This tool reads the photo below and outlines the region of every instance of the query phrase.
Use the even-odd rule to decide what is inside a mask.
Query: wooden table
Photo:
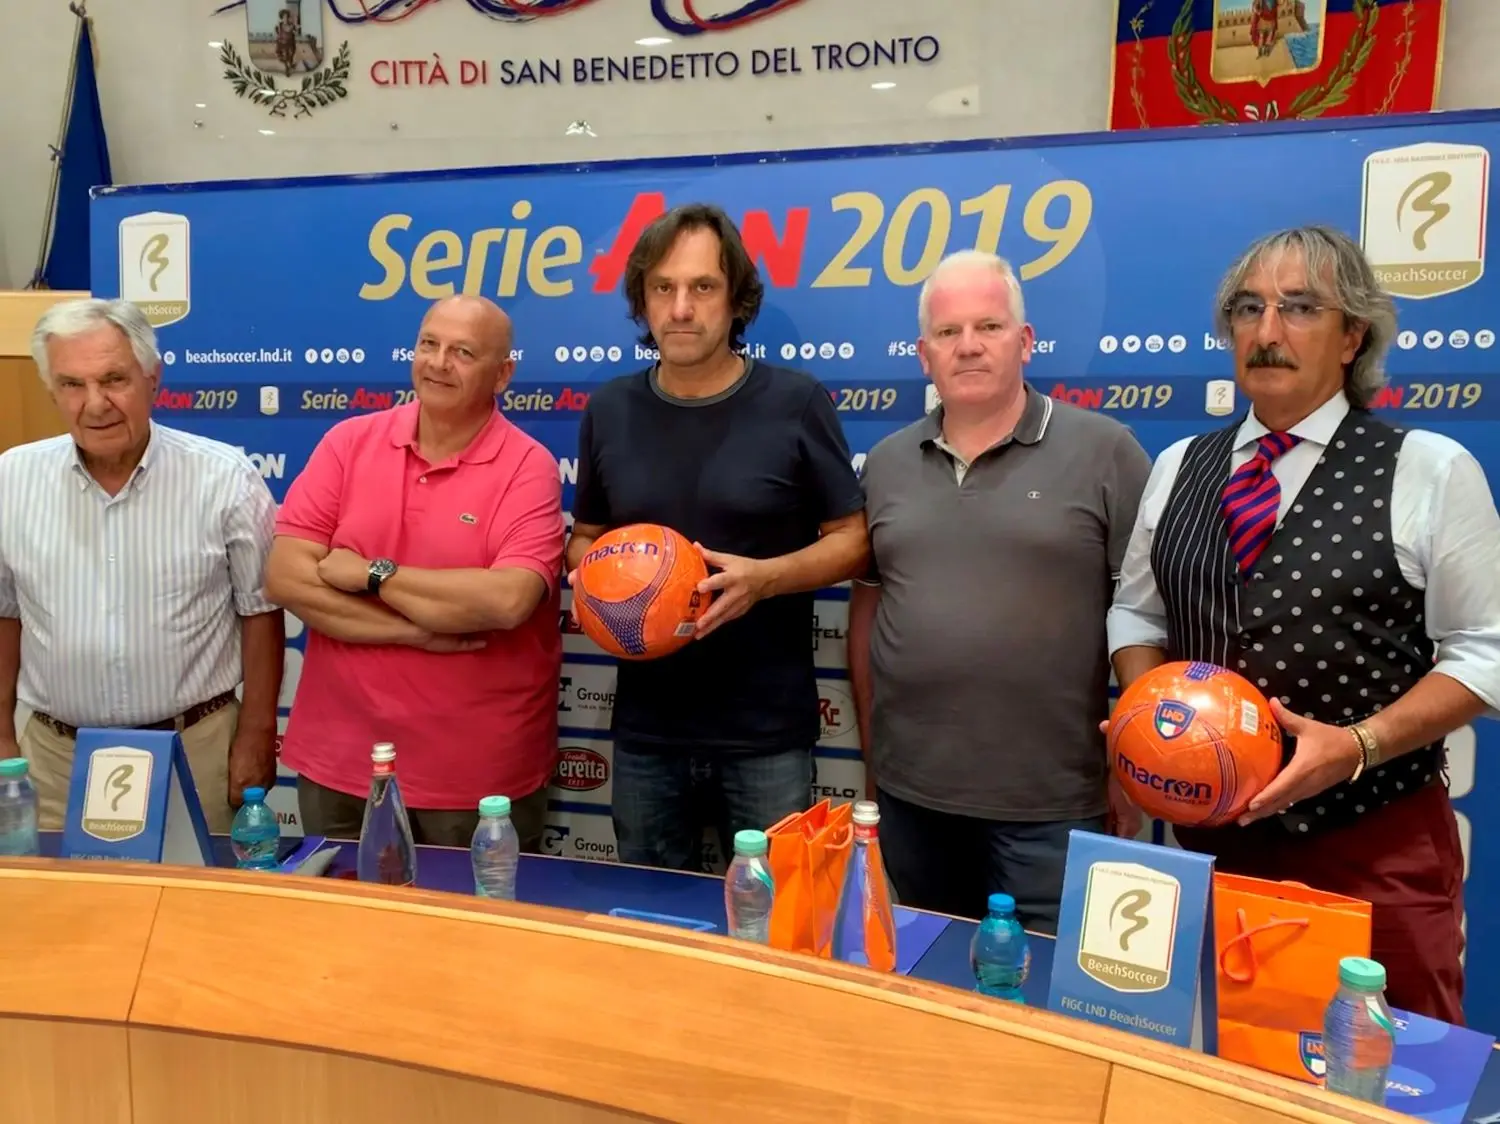
[[[961,1121],[1102,1124],[1400,1121],[1410,1118],[1331,1097],[1312,1087],[1028,1007],[1009,1007],[957,989],[671,928],[576,911],[290,875],[37,859],[0,862],[0,1124],[258,1124],[510,1120],[555,1124],[623,1120],[809,1122]]]

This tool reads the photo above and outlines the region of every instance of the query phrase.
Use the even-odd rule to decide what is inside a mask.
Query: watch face
[[[372,573],[382,578],[387,577],[394,573],[396,569],[395,563],[388,559],[379,559],[372,562],[370,569]]]

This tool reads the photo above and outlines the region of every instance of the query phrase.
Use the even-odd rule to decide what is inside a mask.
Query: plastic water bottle
[[[852,808],[854,837],[834,923],[833,956],[842,961],[864,965],[880,971],[894,971],[896,966],[896,932],[890,894],[878,838],[879,809],[874,801],[857,801]]]
[[[238,868],[242,869],[274,871],[279,869],[278,852],[280,829],[276,814],[265,802],[266,793],[263,787],[251,787],[244,790],[242,805],[235,815],[230,832],[231,844]]]
[[[395,771],[395,746],[389,742],[376,744],[372,751],[373,776],[362,825],[357,854],[358,880],[395,885],[412,885],[416,882],[417,864],[416,851],[409,819]]]
[[[514,901],[516,896],[516,876],[520,852],[519,836],[510,818],[511,802],[507,796],[485,796],[478,804],[480,818],[471,841],[471,860],[477,896]]]
[[[971,939],[970,960],[980,994],[1024,1004],[1021,988],[1029,974],[1031,951],[1027,934],[1016,916],[1014,899],[1010,894],[996,893],[988,897],[988,913]]]
[[[1386,971],[1380,963],[1366,958],[1350,957],[1340,960],[1338,992],[1325,1010],[1323,1040],[1327,1090],[1383,1107],[1386,1098],[1387,1076],[1394,1052],[1394,1019],[1385,998]]]
[[[774,881],[767,857],[769,845],[765,832],[757,830],[741,830],[734,835],[734,856],[726,872],[725,885],[725,906],[729,932],[732,937],[764,944],[769,943],[769,929],[774,897]]]
[[[38,826],[37,795],[29,776],[29,764],[25,758],[18,757],[0,760],[0,856],[36,856],[41,853]]]

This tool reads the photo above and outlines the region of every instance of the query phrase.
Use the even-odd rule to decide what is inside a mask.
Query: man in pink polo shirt
[[[309,630],[305,661],[282,749],[282,761],[298,772],[299,803],[308,833],[357,838],[370,782],[372,744],[390,740],[418,843],[467,847],[477,821],[477,801],[489,794],[508,795],[524,849],[537,849],[557,747],[557,696],[561,662],[559,587],[564,532],[558,464],[543,446],[502,417],[495,400],[513,374],[510,319],[487,299],[464,296],[439,301],[425,315],[414,350],[414,403],[339,422],[321,441],[280,508],[266,579],[267,595],[305,622]]]

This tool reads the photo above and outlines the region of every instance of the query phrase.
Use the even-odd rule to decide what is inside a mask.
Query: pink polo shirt
[[[548,593],[530,619],[513,630],[489,633],[487,647],[470,654],[435,654],[407,646],[346,644],[309,629],[301,676],[282,747],[282,762],[323,786],[361,796],[370,788],[370,747],[381,740],[395,743],[397,769],[408,806],[421,809],[470,810],[485,794],[525,797],[549,781],[557,751],[557,696],[561,662],[559,579],[565,542],[557,461],[498,412],[463,453],[435,466],[421,457],[416,441],[418,403],[341,421],[327,433],[290,487],[275,532],[423,569],[524,567],[543,577]]]

